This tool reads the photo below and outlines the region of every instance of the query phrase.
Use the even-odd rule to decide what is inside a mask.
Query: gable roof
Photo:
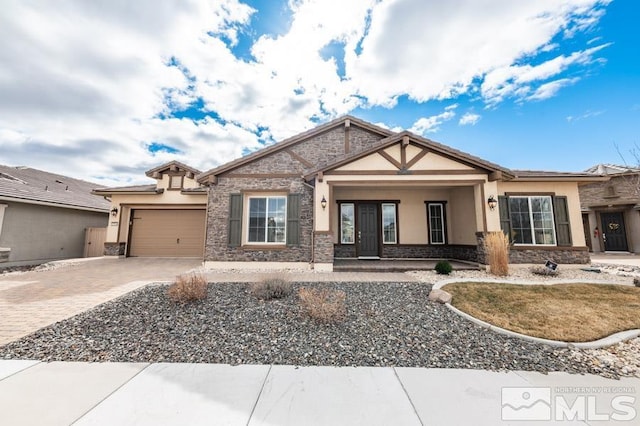
[[[349,115],[346,115],[311,129],[279,142],[227,163],[198,175],[197,180],[202,184],[208,176],[215,176],[242,166],[246,164],[297,144],[317,135],[342,126],[349,120],[349,123],[378,134],[382,136],[387,137],[393,134],[391,130],[380,127]]]
[[[191,167],[183,163],[174,160],[156,167],[149,170],[145,172],[146,176],[156,178],[161,174],[169,171],[176,172],[185,172],[193,174],[195,176],[201,173],[201,171],[197,169]]]
[[[27,167],[19,167],[0,165],[0,200],[37,204],[42,204],[74,209],[104,212],[108,212],[110,203],[91,194],[92,188],[98,186],[93,183]]]
[[[305,179],[309,179],[318,173],[323,172],[337,168],[384,149],[401,141],[406,138],[411,142],[433,152],[463,163],[492,172],[501,172],[504,179],[514,177],[510,170],[467,153],[455,149],[431,140],[414,134],[408,131],[402,131],[381,140],[365,150],[355,153],[351,153],[344,156],[327,165],[320,167],[311,171],[305,175]]]

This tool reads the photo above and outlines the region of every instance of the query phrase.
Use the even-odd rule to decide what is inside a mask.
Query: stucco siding
[[[50,260],[83,257],[86,227],[107,227],[108,214],[95,212],[11,202],[5,202],[6,206],[2,228],[0,232],[0,246],[12,249],[7,263],[1,265],[6,266],[22,264],[39,263]]]

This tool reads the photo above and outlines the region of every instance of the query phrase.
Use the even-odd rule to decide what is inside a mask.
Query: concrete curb
[[[611,346],[640,336],[640,329],[627,330],[619,332],[595,341],[587,342],[569,342],[539,338],[511,331],[488,323],[460,310],[448,303],[446,303],[447,308],[462,317],[482,327],[500,334],[539,344],[545,344],[553,347],[564,348],[591,349],[599,349]],[[443,286],[450,283],[483,282],[530,285],[539,283],[498,280],[474,279],[451,279],[438,282],[432,286],[435,289],[439,289]],[[547,285],[558,284],[583,283],[585,280],[555,280],[557,281],[541,284]],[[620,283],[599,283],[597,284],[613,284],[620,285]]]

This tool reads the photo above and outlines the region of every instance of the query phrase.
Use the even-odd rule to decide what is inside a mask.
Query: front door
[[[358,204],[357,240],[357,253],[358,257],[379,257],[379,238],[378,215],[378,204]]]
[[[609,213],[601,213],[602,233],[605,249],[605,251],[627,251],[628,249],[626,237],[626,232],[624,224],[623,212],[611,212]]]

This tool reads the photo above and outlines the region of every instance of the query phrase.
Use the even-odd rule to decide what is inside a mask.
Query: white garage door
[[[205,231],[205,210],[132,210],[132,219],[129,255],[145,257],[203,257]]]

